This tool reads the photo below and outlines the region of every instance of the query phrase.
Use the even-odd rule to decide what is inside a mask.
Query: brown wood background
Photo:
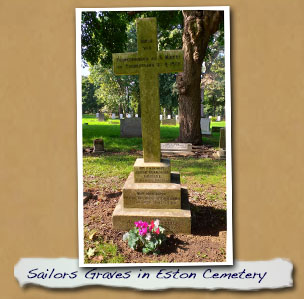
[[[303,235],[304,137],[304,62],[304,0],[279,0],[173,1],[130,1],[80,0],[70,1],[54,0],[50,1],[32,0],[0,0],[0,107],[1,149],[0,153],[1,211],[1,274],[0,281],[2,298],[117,298],[123,296],[127,298],[174,298],[178,296],[194,298],[256,298],[303,298],[304,264]],[[78,257],[77,214],[76,99],[75,60],[75,7],[106,7],[151,6],[231,5],[232,99],[233,139],[233,191],[234,255],[240,260],[265,260],[278,257],[289,258],[294,264],[294,288],[287,290],[255,292],[195,291],[138,292],[133,290],[96,287],[72,290],[51,290],[35,287],[21,289],[13,276],[13,266],[22,257]]]

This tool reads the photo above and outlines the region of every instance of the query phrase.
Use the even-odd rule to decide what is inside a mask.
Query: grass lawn
[[[103,138],[105,145],[106,151],[122,152],[122,151],[126,152],[134,150],[142,150],[142,142],[141,138],[120,138],[120,120],[109,120],[105,122],[99,122],[95,115],[84,115],[82,121],[83,124],[88,123],[88,125],[83,125],[83,146],[88,147],[93,147],[93,140],[97,138]],[[173,126],[161,125],[160,129],[161,139],[161,143],[167,142],[171,142],[177,139],[179,135],[179,125]],[[215,132],[211,136],[203,137],[203,144],[210,145],[214,147],[218,147],[219,137],[219,133]],[[221,122],[212,122],[210,127],[214,126],[221,127],[225,126],[225,122],[223,121]]]

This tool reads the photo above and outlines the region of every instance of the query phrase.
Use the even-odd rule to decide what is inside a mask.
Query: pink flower
[[[142,237],[143,236],[147,233],[147,228],[145,227],[139,229],[139,233]]]
[[[158,227],[155,232],[157,234],[159,234],[160,233],[159,228],[160,227]]]
[[[152,220],[149,228],[150,230],[151,231],[152,231],[155,225],[154,226],[154,221]]]

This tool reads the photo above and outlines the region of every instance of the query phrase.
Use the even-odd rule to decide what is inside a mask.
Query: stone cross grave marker
[[[115,75],[139,75],[141,109],[142,127],[142,138],[144,154],[144,162],[160,162],[161,157],[160,142],[160,124],[159,115],[160,111],[159,94],[159,81],[158,74],[165,73],[179,72],[183,71],[183,50],[174,50],[158,51],[156,18],[146,18],[144,19],[137,19],[137,52],[129,53],[119,53],[113,54],[113,67]]]
[[[123,187],[121,197],[112,215],[113,229],[128,230],[134,226],[134,222],[139,220],[148,221],[159,219],[161,224],[168,233],[182,233],[187,234],[191,233],[191,216],[186,189],[181,187],[179,173],[171,172],[170,159],[161,159],[160,142],[160,110],[158,73],[178,72],[183,70],[183,51],[179,50],[169,51],[157,51],[157,30],[155,18],[137,19],[137,35],[138,51],[134,53],[113,54],[114,74],[139,74],[142,127],[142,134],[144,154],[144,159],[139,158],[135,161],[133,169]]]

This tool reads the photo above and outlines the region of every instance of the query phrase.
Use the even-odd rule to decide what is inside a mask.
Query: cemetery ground
[[[100,122],[93,116],[86,115],[83,119],[83,175],[84,191],[93,195],[84,204],[84,243],[85,263],[161,263],[194,262],[224,262],[226,258],[226,164],[224,160],[217,160],[212,157],[218,146],[219,132],[214,132],[210,137],[203,137],[204,146],[194,147],[194,154],[190,156],[182,156],[170,155],[172,171],[179,171],[181,175],[181,182],[183,186],[187,187],[192,217],[191,235],[170,235],[162,247],[159,255],[146,254],[130,249],[122,237],[125,232],[112,229],[112,213],[121,195],[123,186],[128,176],[133,169],[133,165],[137,157],[142,157],[142,147],[141,138],[120,138],[119,120],[109,120],[105,122]],[[173,142],[178,136],[179,126],[161,126],[161,142]],[[101,154],[92,153],[93,140],[97,138],[103,138],[105,146],[105,152]],[[224,122],[215,122],[212,126],[224,126]]]

